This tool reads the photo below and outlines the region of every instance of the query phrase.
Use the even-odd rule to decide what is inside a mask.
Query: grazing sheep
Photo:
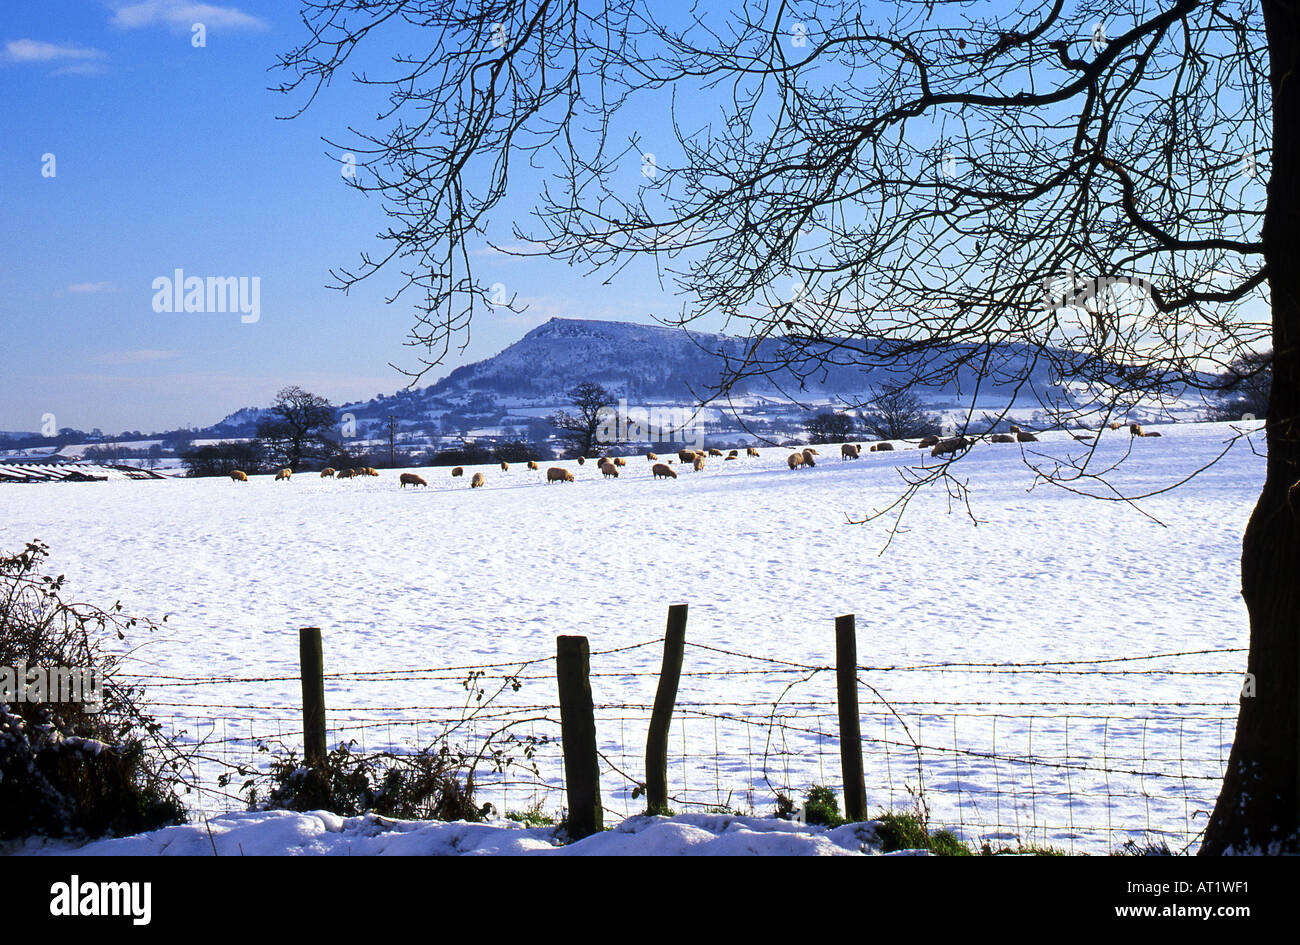
[[[651,468],[654,478],[676,479],[678,474],[669,466],[661,463],[657,463]]]
[[[655,453],[651,452],[647,452],[646,455],[647,461],[657,461],[659,457]]]
[[[934,445],[931,452],[931,456],[937,457],[948,453],[955,453],[959,451],[971,447],[972,442],[963,436],[959,436],[941,440],[940,442]]]
[[[539,465],[534,461],[530,460],[527,464],[527,468],[534,471],[539,470]]]
[[[241,470],[233,470],[230,474],[231,481],[242,482],[247,482],[248,478],[247,474]]]
[[[694,461],[696,455],[695,451],[683,449],[678,451],[678,459],[684,463],[689,463]]]
[[[509,467],[509,463],[503,460],[500,464],[500,469],[504,472],[508,471]]]
[[[1120,421],[1116,420],[1112,420],[1107,423],[1107,428],[1113,431],[1120,429],[1124,424]]]
[[[723,454],[719,449],[713,448],[708,448],[708,455],[714,457],[721,457]]]
[[[626,466],[626,459],[622,457],[618,457],[613,460],[615,466],[624,467]]]
[[[483,486],[485,483],[485,478],[482,472],[476,472],[472,478],[471,483],[471,488],[477,488]]]
[[[727,453],[727,458],[735,458],[738,456],[738,452],[736,449],[732,449]]]
[[[1034,434],[1022,431],[1016,433],[1017,442],[1037,442],[1038,438]]]
[[[619,473],[618,468],[612,463],[607,462],[599,466],[605,478],[619,478]]]
[[[552,467],[547,470],[547,483],[556,482],[574,482],[574,475],[566,469],[559,467]]]
[[[1016,437],[1009,433],[995,433],[990,438],[990,442],[995,443],[1016,443]]]
[[[931,448],[939,443],[941,438],[937,435],[929,435],[921,439],[917,447],[922,449]]]
[[[804,455],[801,453],[793,453],[788,456],[787,461],[789,469],[793,470],[799,468],[804,465],[805,459]]]
[[[727,461],[739,460],[737,455],[729,455],[725,457],[726,462]]]
[[[698,453],[693,461],[693,469],[698,472],[704,468],[705,464],[705,456]]]
[[[367,475],[375,477],[379,477],[379,472],[374,467],[367,467]]]
[[[759,457],[760,455],[758,450],[751,447],[747,449],[747,456],[754,457]]]
[[[816,451],[810,448],[803,450],[802,453],[805,465],[811,468],[816,466],[814,457],[818,455]]]
[[[289,468],[283,468],[275,475],[275,481],[286,480],[284,481],[289,481],[293,471]]]
[[[426,480],[418,474],[410,473],[402,473],[399,477],[401,487],[404,488],[408,485],[415,486],[423,486],[427,488],[428,484]]]
[[[463,468],[458,466],[452,469],[451,473],[451,477],[455,478],[458,477],[463,477],[464,473]]]
[[[577,463],[580,465],[584,465],[585,463],[585,457],[580,455],[577,459]]]
[[[356,474],[354,469],[350,468],[340,470],[336,472],[336,478],[341,479],[346,479],[353,478]]]
[[[841,460],[860,458],[860,446],[846,443],[841,445]]]
[[[880,442],[871,445],[870,451],[894,451],[895,448],[891,442]]]
[[[320,476],[322,478],[333,478],[335,474],[335,469],[331,467],[327,467],[321,471]]]
[[[1142,437],[1146,435],[1139,423],[1134,422],[1129,424],[1129,431],[1132,437]]]

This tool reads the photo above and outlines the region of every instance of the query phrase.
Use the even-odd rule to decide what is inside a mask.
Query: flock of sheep
[[[955,454],[974,445],[981,438],[964,436],[944,437],[929,435],[920,440],[916,447],[930,450],[933,457]],[[715,448],[697,450],[683,449],[677,453],[677,459],[697,472],[704,469],[708,457],[720,457],[725,461],[739,460],[739,451],[733,448],[726,454]],[[864,445],[869,452],[895,450],[891,442],[884,441],[868,444],[841,444],[841,461],[859,459]],[[1022,443],[1039,441],[1036,435],[1013,425],[1008,433],[992,433],[988,438],[991,443]],[[371,466],[338,470],[328,467],[320,472],[321,478],[347,479],[362,476],[379,476],[379,472]],[[789,454],[787,464],[790,470],[815,467],[819,451],[809,447]],[[662,463],[654,452],[646,452],[646,460],[653,463],[652,474],[655,479],[678,479],[671,457]],[[619,478],[619,469],[626,466],[626,458],[602,456],[593,459],[604,478]],[[546,482],[572,482],[576,479],[570,470],[557,466],[546,469]],[[419,474],[406,472],[399,475],[400,486],[428,486],[428,482]],[[1160,437],[1159,431],[1145,431],[1138,423],[1129,423],[1129,431],[1132,437]],[[471,479],[470,488],[478,488],[487,484],[483,472],[475,472]],[[275,474],[275,481],[290,480],[293,470],[284,467]],[[248,482],[248,475],[239,469],[229,473],[234,482]],[[465,468],[458,466],[451,469],[451,478],[464,477]],[[759,451],[751,446],[745,451],[748,457],[760,457]],[[528,470],[541,471],[537,461],[528,460]],[[1124,423],[1113,421],[1107,424],[1112,431],[1122,428]],[[1075,435],[1076,441],[1093,442],[1091,437]],[[499,465],[503,472],[509,471],[510,464],[504,460]],[[588,457],[579,456],[576,463],[584,465]]]

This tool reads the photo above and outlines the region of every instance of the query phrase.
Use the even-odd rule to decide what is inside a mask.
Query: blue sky
[[[305,35],[292,3],[205,4],[178,0],[43,0],[8,6],[0,42],[0,79],[6,89],[0,109],[0,210],[0,430],[38,430],[44,414],[54,414],[58,426],[115,431],[209,424],[237,407],[267,402],[278,388],[295,382],[340,402],[393,391],[406,381],[388,362],[414,367],[417,351],[402,345],[413,319],[408,301],[385,305],[398,273],[361,286],[348,295],[325,288],[330,267],[355,265],[360,251],[380,248],[374,234],[386,224],[380,202],[348,189],[320,137],[345,137],[345,128],[373,117],[376,99],[339,82],[302,117],[282,122],[299,100],[267,90],[283,77],[270,66]],[[557,262],[506,258],[485,261],[483,275],[504,281],[530,306],[527,314],[476,319],[466,354],[426,377],[427,383],[464,361],[487,357],[554,315],[650,321],[669,306],[651,282],[628,280],[609,288]],[[237,313],[157,313],[152,280],[178,269],[187,275],[260,277],[260,319],[245,325]],[[206,46],[192,45],[195,22],[205,25]]]

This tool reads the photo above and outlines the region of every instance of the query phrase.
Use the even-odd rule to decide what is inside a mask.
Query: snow
[[[385,856],[536,855],[589,856],[630,855],[653,856],[707,855],[836,856],[880,853],[872,823],[855,824],[829,829],[769,818],[694,813],[669,817],[635,816],[612,828],[573,843],[562,844],[555,827],[525,827],[505,820],[487,824],[397,821],[372,815],[344,818],[325,811],[308,812],[268,811],[223,814],[201,823],[165,828],[131,837],[100,840],[84,844],[32,841],[6,852],[14,855],[137,856],[248,856],[271,855]],[[920,851],[899,851],[890,854],[928,855]]]
[[[633,456],[617,481],[568,461],[577,483],[550,485],[521,465],[471,467],[457,480],[445,468],[421,470],[429,489],[399,489],[396,471],[346,482],[300,473],[288,483],[210,479],[0,486],[0,548],[42,539],[78,598],[171,619],[152,638],[131,637],[134,672],[161,676],[255,678],[256,682],[152,680],[148,692],[165,723],[208,741],[207,758],[257,764],[256,742],[269,736],[293,744],[300,703],[297,628],[323,627],[326,673],[326,691],[331,744],[353,737],[366,749],[425,744],[466,704],[465,672],[431,668],[547,660],[560,633],[589,636],[600,748],[609,762],[638,780],[668,603],[689,602],[688,643],[685,670],[669,749],[673,809],[726,805],[759,814],[770,811],[776,788],[800,797],[812,783],[839,784],[833,673],[835,615],[856,613],[859,662],[877,668],[860,672],[869,808],[910,807],[919,790],[936,823],[972,839],[1021,839],[1095,851],[1154,834],[1181,848],[1203,827],[1231,741],[1244,652],[1012,671],[914,670],[918,664],[1095,660],[1247,646],[1248,626],[1239,590],[1240,538],[1263,479],[1262,439],[1258,435],[1179,488],[1130,503],[1096,500],[1038,482],[1017,445],[979,444],[952,471],[969,485],[976,526],[942,486],[918,494],[886,553],[887,522],[850,525],[848,519],[890,505],[902,486],[899,471],[924,460],[914,448],[841,463],[837,447],[823,447],[817,468],[790,472],[780,448],[655,482],[645,459]],[[1108,480],[1127,495],[1163,490],[1217,457],[1235,432],[1227,423],[1156,426],[1162,438],[1131,440],[1126,430],[1103,433],[1096,457],[1102,468],[1132,452]],[[504,719],[526,719],[524,734],[558,736],[552,662],[524,667],[520,692],[506,691],[458,736],[471,743]],[[553,744],[538,749],[543,785],[480,781],[480,797],[506,810],[564,805],[558,756]],[[601,790],[611,821],[643,810],[628,779],[609,769]],[[1085,447],[1061,432],[1024,446],[1026,458],[1082,456]],[[213,791],[196,802],[210,818],[240,804]],[[664,843],[691,842],[683,826],[665,829]],[[221,768],[210,759],[201,773],[209,787]],[[485,473],[487,487],[470,491],[473,472]]]

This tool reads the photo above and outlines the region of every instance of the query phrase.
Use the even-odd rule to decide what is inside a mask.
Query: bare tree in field
[[[549,423],[561,431],[560,437],[568,444],[570,454],[576,456],[593,456],[599,449],[597,439],[602,424],[607,423],[617,402],[613,395],[601,385],[584,381],[576,386],[568,393],[575,412],[558,411],[547,418]]]
[[[873,390],[868,402],[868,408],[862,417],[862,427],[879,439],[890,440],[924,436],[939,433],[940,426],[933,416],[926,412],[920,399],[907,388]]]
[[[384,251],[337,275],[342,288],[387,266],[403,270],[417,306],[412,342],[428,349],[425,368],[463,339],[473,316],[490,300],[472,265],[506,196],[534,200],[533,168],[547,174],[528,225],[515,224],[514,245],[610,275],[645,256],[686,300],[677,321],[720,323],[750,340],[717,390],[779,369],[807,379],[837,364],[870,369],[895,387],[921,382],[956,385],[968,404],[993,388],[1009,401],[1045,368],[1058,392],[1052,416],[1097,424],[1142,398],[1214,386],[1214,371],[1273,345],[1266,483],[1243,540],[1242,571],[1257,695],[1243,700],[1226,778],[1201,849],[1297,848],[1300,589],[1298,378],[1300,154],[1300,13],[1292,3],[1192,0],[990,4],[903,0],[887,5],[846,0],[738,1],[718,10],[625,0],[309,0],[302,9],[309,36],[283,59],[287,89],[317,95],[362,48],[395,54],[385,74],[360,74],[387,96],[384,129],[346,144],[362,163],[355,185],[380,196],[391,219]],[[1063,484],[1091,475],[1091,453],[1040,466],[1038,475]]]
[[[336,410],[327,399],[294,385],[281,389],[270,409],[270,416],[258,424],[256,437],[262,444],[274,463],[297,469],[304,459],[319,459],[325,457],[336,445],[330,441],[329,432],[336,420]]]

